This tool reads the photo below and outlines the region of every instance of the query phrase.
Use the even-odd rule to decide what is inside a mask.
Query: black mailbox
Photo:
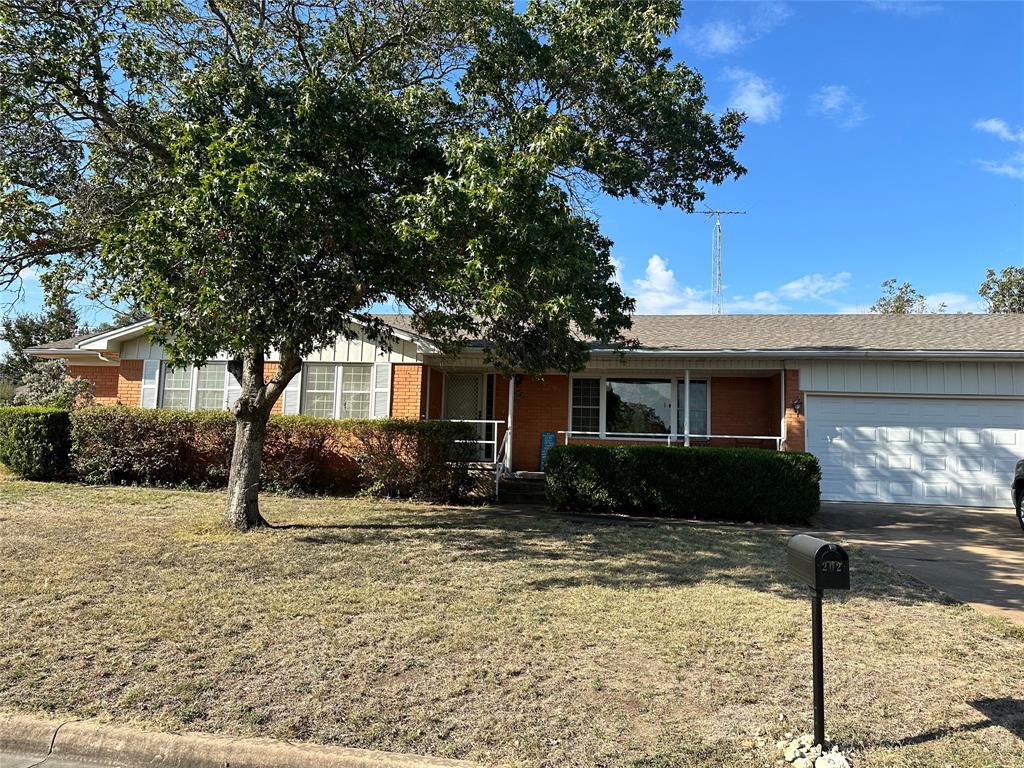
[[[841,546],[804,534],[799,534],[790,539],[787,546],[787,559],[790,572],[807,586],[817,591],[829,589],[850,590],[849,560],[847,553]]]

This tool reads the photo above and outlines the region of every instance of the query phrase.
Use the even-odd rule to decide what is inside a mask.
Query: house
[[[824,499],[954,505],[1007,506],[1014,465],[1024,454],[1024,315],[787,315],[635,316],[632,333],[640,345],[622,356],[596,346],[585,369],[576,373],[553,372],[539,379],[520,375],[507,378],[486,366],[482,347],[470,345],[457,359],[446,358],[401,315],[381,315],[394,330],[393,349],[385,352],[361,334],[310,355],[275,410],[331,418],[382,417],[465,420],[476,423],[478,457],[513,471],[542,470],[543,452],[553,443],[649,443],[671,445],[755,446],[773,450],[810,451],[822,462]],[[92,380],[99,403],[185,409],[224,409],[238,390],[223,357],[199,367],[171,370],[141,324],[27,350],[36,357],[66,359],[73,374]]]

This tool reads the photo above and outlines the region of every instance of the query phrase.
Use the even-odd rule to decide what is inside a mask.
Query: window
[[[223,410],[225,406],[225,379],[227,367],[227,363],[208,363],[197,370],[197,390],[195,404],[195,410],[200,411]]]
[[[370,414],[371,380],[371,365],[344,365],[342,369],[342,379],[341,418],[352,418],[359,419],[368,418]]]
[[[571,430],[581,432],[600,432],[600,379],[594,379],[573,379],[572,384],[571,417]]]
[[[314,417],[335,418],[335,394],[336,372],[337,366],[333,364],[307,364],[303,371],[303,394],[301,408],[301,413]]]
[[[161,393],[160,404],[162,408],[177,410],[189,410],[190,399],[192,368],[188,367],[173,370],[164,363],[161,377]]]
[[[606,433],[669,434],[671,424],[672,385],[670,380],[608,379],[606,383]]]
[[[690,391],[690,415],[689,434],[694,435],[709,435],[708,410],[708,385],[706,381],[700,380],[691,380],[689,385]],[[678,417],[677,432],[682,436],[685,431],[684,417],[685,401],[685,386],[683,381],[679,381],[678,392]]]

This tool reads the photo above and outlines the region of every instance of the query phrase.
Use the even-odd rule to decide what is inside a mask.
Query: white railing
[[[557,435],[564,435],[564,442],[567,446],[571,438],[582,438],[591,440],[612,441],[652,442],[670,445],[697,440],[701,441],[716,439],[749,440],[762,440],[775,442],[776,450],[781,450],[784,437],[777,435],[736,435],[714,434],[668,434],[662,435],[647,433],[604,433],[567,430],[558,431]]]
[[[501,480],[504,474],[511,470],[511,430],[506,430],[501,445],[495,458],[495,501],[499,498]]]
[[[459,440],[455,442],[466,444],[472,444],[478,446],[473,460],[488,463],[497,461],[499,443],[498,438],[499,427],[505,423],[500,420],[445,419],[448,421],[475,425],[478,437],[474,439]]]

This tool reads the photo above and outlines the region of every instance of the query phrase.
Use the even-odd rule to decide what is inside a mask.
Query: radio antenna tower
[[[722,272],[722,236],[721,215],[744,215],[747,211],[729,210],[721,210],[706,208],[704,212],[708,218],[714,217],[715,223],[713,230],[712,273],[712,306],[711,311],[713,315],[720,315],[724,313],[723,304]]]

